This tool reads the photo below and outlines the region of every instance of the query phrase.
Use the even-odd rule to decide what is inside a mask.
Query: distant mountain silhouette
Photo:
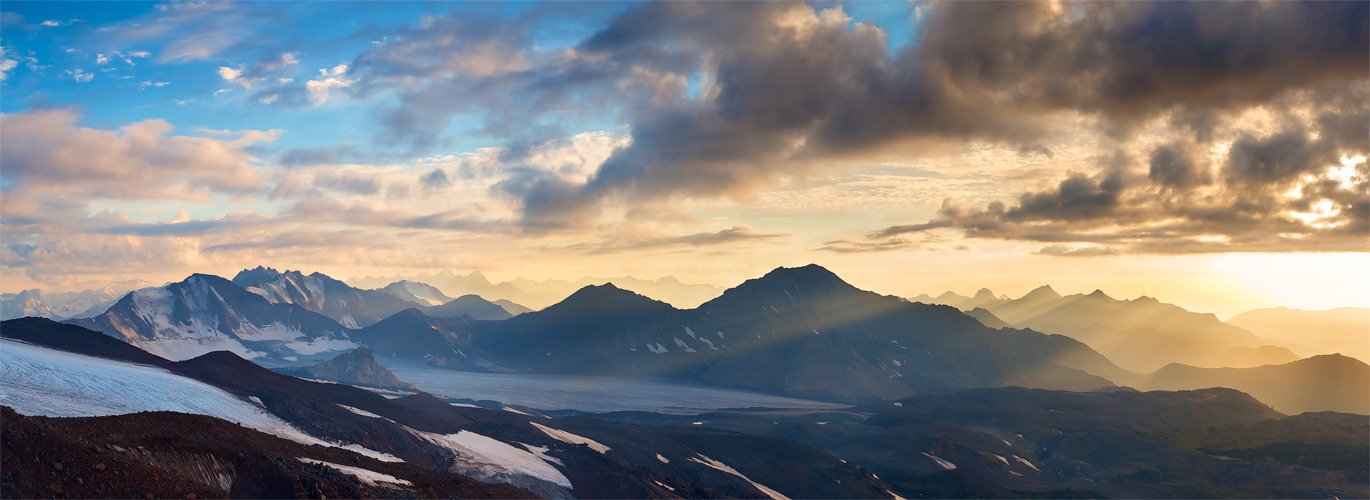
[[[980,307],[975,308],[964,312],[964,313],[976,319],[986,326],[995,329],[1012,328],[1012,326],[1000,319],[992,313],[985,309]]]
[[[1258,335],[1290,344],[1293,349],[1303,355],[1329,354],[1338,353],[1370,362],[1370,308],[1342,308],[1319,311],[1313,311],[1284,308],[1271,308],[1249,311],[1230,318],[1227,322],[1251,331]]]
[[[103,312],[128,290],[126,289],[108,288],[104,289],[88,290],[76,292],[51,293],[38,289],[30,289],[15,293],[0,294],[0,320],[28,317],[43,317],[56,320],[91,317]]]
[[[503,308],[512,315],[516,316],[517,315],[533,311],[533,309],[529,308],[510,300],[504,299],[500,299],[492,302]]]
[[[945,303],[968,311],[981,307],[1004,322],[1015,327],[1066,335],[1086,343],[1122,367],[1136,372],[1150,372],[1171,362],[1213,367],[1249,367],[1293,361],[1299,357],[1275,340],[1263,338],[1241,328],[1221,322],[1214,315],[1197,313],[1147,297],[1130,300],[1113,299],[1100,289],[1091,293],[1062,296],[1049,286],[1042,286],[1017,299],[998,299],[988,290],[982,290],[973,298],[955,299]],[[933,302],[943,303],[940,297]]]
[[[508,311],[512,314],[520,314],[523,306],[539,309],[560,301],[585,286],[613,283],[618,287],[630,290],[684,307],[693,307],[717,295],[723,290],[712,285],[685,283],[674,277],[667,276],[656,279],[645,279],[628,276],[614,277],[586,277],[575,280],[534,280],[519,278],[504,282],[493,282],[483,273],[476,271],[465,274],[446,271],[413,278],[444,290],[450,296],[471,294],[480,296],[497,303],[502,299],[523,305]],[[396,281],[397,278],[363,277],[351,281],[360,285],[378,287]]]
[[[1010,385],[1085,390],[1112,385],[1098,374],[1122,371],[1096,352],[1069,338],[1018,330],[994,330],[952,308],[917,304],[856,289],[822,267],[811,265],[798,268],[781,268],[731,289],[695,309],[682,310],[612,285],[588,286],[549,308],[497,322],[474,322],[467,326],[452,326],[443,343],[449,347],[469,331],[472,349],[458,349],[468,358],[479,356],[501,369],[543,373],[668,377],[803,397],[849,401],[878,398],[897,398],[929,391]],[[416,321],[412,335],[437,337],[432,322]]]
[[[1211,387],[1227,387],[1245,392],[1280,411],[1291,414],[1316,411],[1335,411],[1370,415],[1370,365],[1356,359],[1339,355],[1321,355],[1284,364],[1245,368],[1201,368],[1178,364],[1169,365],[1130,384],[1144,390],[1175,390]]]
[[[426,315],[437,318],[451,318],[465,315],[472,319],[485,320],[500,320],[509,318],[513,316],[505,307],[488,301],[477,295],[464,295],[439,305],[419,308]]]

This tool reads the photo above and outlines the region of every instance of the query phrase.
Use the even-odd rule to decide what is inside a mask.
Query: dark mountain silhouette
[[[1244,329],[1221,322],[1212,314],[1195,313],[1148,297],[1126,300],[1113,299],[1100,289],[1091,293],[1062,296],[1049,286],[1042,286],[1017,299],[996,299],[991,291],[982,290],[973,298],[937,298],[932,301],[953,306],[968,311],[981,307],[1004,322],[1015,327],[1070,336],[1088,345],[1126,369],[1138,372],[1148,372],[1170,363],[1217,367],[1247,367],[1290,362],[1299,357],[1275,340],[1259,337]]]
[[[417,387],[401,380],[388,370],[376,363],[369,348],[361,347],[309,367],[279,369],[280,372],[301,377],[357,385],[387,389],[410,391],[416,391]]]
[[[225,279],[213,275],[195,274],[185,280],[162,287],[148,288],[127,294],[102,314],[92,318],[71,320],[67,322],[102,332],[169,359],[186,359],[214,350],[227,349],[249,357],[266,356],[282,358],[331,350],[335,347],[350,348],[345,328],[330,318],[292,304],[275,304]]]
[[[1334,411],[1370,415],[1370,365],[1356,359],[1339,355],[1321,355],[1284,364],[1245,368],[1203,368],[1177,364],[1169,365],[1130,384],[1145,390],[1172,390],[1211,387],[1227,387],[1243,391],[1283,412],[1296,413],[1315,411]]]
[[[263,297],[270,302],[280,304],[293,304],[328,317],[349,328],[357,328],[372,324],[399,311],[428,303],[416,304],[382,291],[358,289],[318,272],[306,275],[298,271],[288,270],[284,272],[258,266],[253,269],[241,271],[234,277],[233,282],[247,290]]]
[[[811,398],[847,401],[875,398],[896,398],[924,392],[971,387],[1014,385],[1084,390],[1110,386],[1107,380],[1089,373],[1118,370],[1108,360],[1069,338],[1027,331],[991,329],[952,308],[913,303],[856,289],[822,267],[812,265],[798,268],[782,268],[742,284],[692,310],[683,310],[610,285],[585,287],[558,304],[501,322],[473,322],[469,326],[474,351],[462,351],[469,356],[478,355],[499,366],[525,372],[668,377]]]
[[[525,313],[533,311],[533,309],[529,308],[510,300],[504,299],[494,300],[493,302],[503,308],[512,315],[516,316]]]
[[[983,308],[978,307],[964,312],[966,314],[976,319],[986,326],[995,329],[1012,328],[1012,326],[1000,319],[992,313]]]
[[[78,326],[60,323],[46,318],[27,317],[0,322],[0,338],[12,339],[68,352],[103,358],[155,366],[166,366],[169,362],[165,359],[138,348],[117,338]]]
[[[476,320],[500,320],[509,318],[514,315],[502,306],[488,301],[479,296],[467,294],[439,305],[419,308],[426,315],[436,318],[451,318],[465,315]]]

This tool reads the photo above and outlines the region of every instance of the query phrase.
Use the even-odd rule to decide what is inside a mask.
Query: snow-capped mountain
[[[299,271],[289,270],[283,272],[260,266],[256,268],[239,272],[232,281],[247,290],[277,304],[293,304],[328,317],[349,328],[357,328],[369,325],[402,310],[419,305],[430,305],[426,302],[411,302],[384,291],[359,289],[318,272],[306,275]]]
[[[406,280],[401,280],[390,284],[378,290],[412,303],[424,306],[435,306],[447,303],[454,299],[446,296],[443,292],[428,284]]]
[[[30,316],[54,319],[81,318],[93,316],[102,312],[115,302],[127,290],[99,289],[60,293],[47,293],[37,288],[14,293],[0,294],[0,320]]]
[[[347,339],[347,330],[332,319],[292,304],[275,304],[220,277],[196,273],[183,281],[160,287],[146,288],[127,294],[102,314],[88,319],[69,320],[69,323],[103,332],[158,355],[175,360],[185,359],[216,350],[229,350],[247,358],[267,357],[290,361],[306,356],[347,350],[356,346]]]

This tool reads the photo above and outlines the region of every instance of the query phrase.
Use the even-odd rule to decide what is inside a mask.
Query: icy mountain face
[[[241,271],[232,282],[274,304],[293,304],[328,317],[349,328],[358,328],[373,324],[397,312],[415,306],[415,304],[384,291],[358,289],[321,273],[304,274],[299,271],[288,270],[283,273],[271,268],[258,268]]]
[[[117,292],[111,289],[100,289],[61,293],[47,293],[39,289],[32,289],[14,293],[0,294],[0,320],[32,316],[59,319],[93,316],[107,309],[123,292]]]
[[[69,322],[100,331],[168,359],[183,360],[216,350],[228,350],[246,358],[272,357],[285,359],[346,350],[356,346],[346,338],[346,329],[330,319],[289,304],[273,304],[219,277],[196,274],[181,282],[161,287],[147,288],[129,293],[103,314],[89,319],[73,320]]]
[[[444,304],[453,300],[438,289],[428,284],[405,280],[401,280],[390,284],[378,290],[410,302],[423,306],[436,306]]]
[[[165,369],[74,354],[9,340],[0,341],[0,402],[23,414],[68,417],[115,415],[146,411],[172,411],[213,416],[276,435],[298,437],[301,433],[277,417],[216,387],[171,373]]]

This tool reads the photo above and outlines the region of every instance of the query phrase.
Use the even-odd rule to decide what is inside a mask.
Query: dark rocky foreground
[[[8,407],[0,407],[0,494],[7,498],[387,498],[528,498],[532,493],[506,484],[486,484],[464,476],[398,463],[383,462],[341,449],[303,445],[211,417],[167,412],[148,412],[110,417],[54,418],[21,416]],[[369,484],[324,465],[301,462],[300,457],[375,471],[410,482],[412,486],[392,487],[383,482]]]

